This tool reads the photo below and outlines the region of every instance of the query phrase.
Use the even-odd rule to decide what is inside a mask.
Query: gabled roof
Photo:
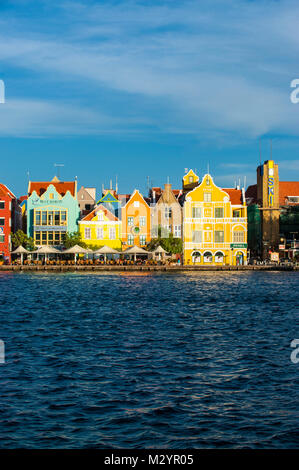
[[[29,197],[35,190],[39,197],[46,192],[48,187],[51,185],[53,185],[58,193],[62,196],[64,196],[68,190],[70,192],[72,196],[75,196],[76,188],[76,183],[75,181],[71,182],[63,182],[51,181],[49,182],[29,182],[28,195]]]
[[[238,189],[230,188],[222,188],[222,190],[226,192],[229,196],[231,204],[234,205],[243,205],[243,203],[242,190]]]
[[[107,209],[107,208],[100,204],[101,205],[99,205],[82,219],[82,221],[90,221],[95,217],[98,212],[103,211],[105,215],[109,220],[114,221],[119,221],[119,219]]]
[[[11,192],[7,186],[1,183],[0,184],[0,196],[8,196],[13,199],[16,199],[15,195]]]

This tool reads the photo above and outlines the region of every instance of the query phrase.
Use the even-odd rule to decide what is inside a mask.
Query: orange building
[[[135,189],[135,190],[126,203],[122,208],[122,248],[124,250],[131,246],[136,245],[142,247],[146,246],[149,242],[151,238],[151,215],[150,206],[139,191]]]

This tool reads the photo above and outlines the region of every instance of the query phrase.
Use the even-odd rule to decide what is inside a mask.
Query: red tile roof
[[[68,190],[72,194],[70,195],[75,196],[75,192],[76,184],[75,182],[55,182],[51,181],[49,182],[30,182],[29,187],[28,196],[30,196],[34,190],[35,191],[37,192],[38,196],[41,196],[47,189],[49,185],[53,185],[58,193],[62,196],[64,196]]]
[[[7,188],[7,186],[1,183],[0,184],[0,195],[3,196],[8,196],[12,198],[13,199],[15,199],[16,198],[14,194]]]
[[[115,216],[107,209],[102,205],[100,205],[95,208],[95,209],[85,216],[82,220],[85,221],[90,221],[95,217],[96,213],[100,211],[101,210],[103,211],[106,217],[108,217],[109,220],[114,221],[118,221],[119,219]]]
[[[279,204],[280,206],[284,205],[289,204],[288,200],[287,199],[288,196],[299,196],[299,182],[286,182],[284,181],[279,183]]]
[[[229,195],[230,201],[232,205],[241,205],[243,204],[242,191],[243,190],[231,188],[226,188],[228,189],[223,188],[223,192],[224,191]]]

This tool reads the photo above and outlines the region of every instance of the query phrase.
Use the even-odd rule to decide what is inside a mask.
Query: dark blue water
[[[292,339],[299,338],[298,303],[299,273],[268,272],[208,273],[210,272],[178,274],[44,274],[0,273],[0,337],[6,344],[6,363],[0,365],[0,447],[67,448],[103,447],[108,448],[183,448],[214,447],[291,448],[298,447],[299,364],[293,364],[290,359]]]

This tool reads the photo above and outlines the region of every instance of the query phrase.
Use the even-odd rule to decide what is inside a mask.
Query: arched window
[[[213,259],[213,256],[211,252],[205,252],[204,255],[204,262],[207,263],[212,263]]]
[[[215,257],[215,262],[218,263],[223,263],[224,259],[224,256],[222,252],[216,252]]]
[[[201,253],[198,251],[194,251],[191,256],[192,256],[192,262],[195,263],[200,263],[201,261]]]

